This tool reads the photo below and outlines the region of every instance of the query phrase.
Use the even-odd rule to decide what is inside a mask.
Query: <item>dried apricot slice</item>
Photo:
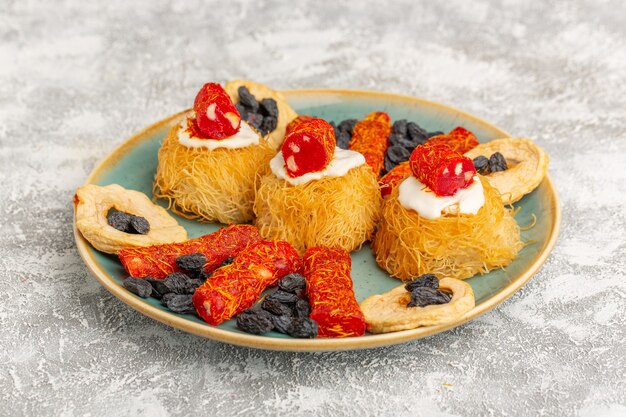
[[[152,203],[146,195],[138,191],[126,189],[116,184],[105,186],[100,186],[89,184],[77,189],[74,199],[76,227],[81,233],[97,250],[108,253],[116,253],[123,248],[148,246],[157,244],[179,242],[187,240],[187,233],[165,209]],[[116,229],[109,225],[107,218],[107,213],[111,208],[145,218],[151,226],[147,234],[130,234]]]
[[[525,195],[531,192],[540,184],[547,172],[549,158],[546,152],[531,140],[526,138],[501,138],[479,145],[463,155],[472,159],[482,155],[488,158],[494,153],[499,152],[505,157],[508,170],[492,173],[485,176],[489,183],[500,192],[504,204],[509,204],[518,201]]]
[[[444,304],[429,305],[424,307],[407,307],[411,297],[404,285],[397,287],[386,293],[369,297],[362,302],[360,307],[365,317],[367,329],[370,333],[384,333],[412,329],[419,327],[437,325],[447,323],[458,319],[475,306],[475,301],[473,291],[470,285],[463,281],[451,278],[442,278],[439,283],[439,289],[452,294],[451,302]]]

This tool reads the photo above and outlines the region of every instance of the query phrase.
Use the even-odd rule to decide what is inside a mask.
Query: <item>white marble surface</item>
[[[0,0],[0,222],[0,416],[79,415],[161,416],[200,413],[207,415],[392,415],[397,416],[532,415],[626,416],[626,104],[626,8],[623,1],[449,1],[443,2],[317,1],[306,3],[265,1],[233,2],[167,1],[44,2]],[[490,121],[516,135],[532,137],[552,155],[550,170],[563,204],[562,234],[551,257],[530,283],[496,309],[460,328],[420,341],[366,351],[311,354],[264,352],[212,342],[174,330],[140,315],[109,295],[89,274],[79,257],[73,243],[71,197],[98,160],[138,129],[188,106],[198,87],[205,81],[248,77],[278,88],[325,87],[372,89],[413,95],[454,105]]]

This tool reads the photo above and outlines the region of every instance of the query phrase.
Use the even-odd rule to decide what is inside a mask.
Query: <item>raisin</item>
[[[401,146],[396,145],[388,148],[386,154],[390,161],[397,163],[403,162],[408,160],[411,154],[411,152],[405,148]]]
[[[281,316],[273,316],[272,319],[275,330],[282,333],[287,334],[288,330],[292,324],[294,318],[290,315],[283,315]]]
[[[176,265],[181,269],[187,271],[195,272],[200,271],[203,267],[207,260],[206,256],[202,253],[197,252],[181,256],[176,259]]]
[[[407,129],[409,140],[420,143],[424,143],[428,138],[429,133],[414,122],[407,122]]]
[[[427,287],[417,287],[412,290],[410,294],[410,301],[407,305],[407,307],[424,307],[429,305],[440,304],[444,304],[450,302],[450,297],[446,294],[440,291],[433,288]]]
[[[280,289],[268,295],[266,298],[281,303],[285,304],[286,303],[296,303],[299,299],[295,294],[284,291]]]
[[[318,330],[318,324],[313,320],[309,318],[295,318],[290,325],[287,330],[287,334],[293,337],[298,338],[313,338],[317,336]]]
[[[301,299],[295,303],[294,309],[296,317],[301,318],[305,318],[309,316],[311,311],[311,307],[309,302],[307,300]]]
[[[248,110],[252,113],[256,113],[259,108],[259,104],[254,96],[250,92],[247,87],[243,86],[238,87],[239,103]],[[242,116],[243,119],[243,115]]]
[[[262,124],[263,120],[263,116],[260,114],[250,112],[247,116],[247,120],[250,125],[257,129],[259,129]]]
[[[267,116],[263,118],[263,121],[259,129],[263,135],[270,133],[276,129],[277,125],[277,118],[273,116]]]
[[[348,149],[350,140],[351,140],[351,136],[349,132],[345,131],[339,131],[339,133],[336,137],[336,146],[337,146],[342,149]]]
[[[181,272],[173,272],[166,277],[163,281],[163,283],[171,293],[180,294],[189,294],[194,293],[195,289],[190,281],[189,276]]]
[[[299,299],[304,300],[308,300],[306,290],[306,288],[299,288],[294,291],[294,293]]]
[[[328,123],[333,127],[333,131],[334,129],[336,136],[338,132],[336,124],[334,121],[329,121]]]
[[[146,277],[145,280],[146,281],[151,284],[153,291],[152,290],[152,295],[153,297],[158,299],[162,298],[162,296],[170,292],[169,288],[163,283],[163,280],[152,278],[154,277]]]
[[[278,287],[284,291],[294,293],[297,289],[306,288],[306,281],[304,276],[300,274],[296,273],[292,273],[287,275],[280,279],[278,283]]]
[[[353,131],[353,130],[358,121],[357,119],[346,119],[339,123],[337,127],[337,129],[341,132],[347,132],[351,138]]]
[[[270,314],[262,310],[246,310],[237,316],[236,323],[239,329],[248,333],[255,334],[263,334],[274,329],[274,323]]]
[[[162,298],[162,303],[169,309],[173,312],[180,314],[190,314],[195,313],[195,309],[193,305],[192,298],[192,294],[174,294],[170,293]]]
[[[127,232],[133,234],[147,234],[150,230],[150,226],[148,221],[144,218],[140,216],[131,215],[130,223]]]
[[[407,125],[408,124],[406,119],[401,119],[395,121],[392,126],[392,134],[397,134],[402,137],[407,137],[408,132]]]
[[[496,172],[504,171],[508,169],[507,163],[503,155],[499,152],[496,152],[490,156],[489,161],[489,170],[491,173]]]
[[[240,102],[239,102],[234,105],[239,112],[241,120],[247,120],[249,110]]]
[[[265,298],[261,304],[262,309],[271,313],[275,315],[291,315],[292,311],[290,307],[273,299]]]
[[[263,98],[260,103],[260,111],[263,116],[269,116],[277,120],[279,114],[277,104],[275,100],[271,98]]]
[[[387,154],[386,154],[384,158],[384,170],[387,172],[391,171],[391,170],[397,166],[397,163],[393,162],[389,157]]]
[[[407,141],[407,140],[406,136],[396,133],[391,133],[389,137],[388,142],[389,146],[392,146],[397,145],[402,141]]]
[[[123,286],[129,291],[143,298],[149,297],[152,293],[153,289],[149,282],[147,282],[143,279],[134,277],[127,277],[123,282]]]
[[[230,256],[229,256],[221,262],[218,268],[219,268],[232,264],[234,260],[234,257]]]
[[[196,289],[205,282],[205,280],[197,278],[192,278],[194,279],[190,279],[189,282],[190,289],[193,289],[195,293],[195,289]]]
[[[428,132],[428,138],[430,138],[436,136],[442,135],[445,133],[441,131],[434,131],[432,132]]]
[[[406,290],[410,292],[414,289],[420,287],[427,287],[435,289],[439,289],[439,281],[437,277],[433,274],[423,274],[405,285]]]
[[[484,156],[481,155],[473,159],[474,166],[476,170],[479,174],[486,175],[490,173],[489,166],[489,159]]]
[[[128,214],[117,210],[112,208],[108,211],[107,216],[107,221],[110,226],[122,232],[127,232],[132,217]]]

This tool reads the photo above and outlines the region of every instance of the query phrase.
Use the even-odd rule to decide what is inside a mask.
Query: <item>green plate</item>
[[[74,226],[74,232],[78,250],[89,269],[108,291],[136,310],[166,324],[204,337],[238,345],[265,349],[303,351],[323,351],[367,348],[398,343],[431,335],[459,325],[489,310],[510,296],[529,280],[545,261],[556,241],[560,222],[560,212],[557,195],[550,179],[547,175],[541,186],[514,205],[521,207],[515,219],[522,225],[531,224],[535,215],[538,221],[532,229],[522,232],[522,240],[537,242],[524,248],[513,262],[504,270],[498,270],[468,279],[476,297],[476,307],[455,322],[392,333],[340,339],[296,339],[274,332],[261,336],[247,334],[238,330],[233,319],[216,327],[207,324],[195,316],[174,314],[160,305],[160,301],[152,298],[142,299],[127,291],[120,283],[127,275],[116,257],[101,253],[92,248]],[[447,106],[415,98],[378,92],[316,89],[312,90],[292,90],[282,92],[297,113],[314,115],[330,120],[339,121],[349,118],[361,118],[371,111],[387,111],[392,120],[405,118],[413,121],[430,131],[448,131],[456,126],[461,125],[474,132],[481,142],[510,135],[498,128],[469,114]],[[126,188],[141,191],[151,196],[152,183],[157,165],[157,154],[161,143],[170,128],[179,122],[185,112],[181,112],[155,124],[127,140],[103,160],[93,171],[86,182],[101,185],[116,183]],[[356,296],[359,302],[371,295],[383,293],[400,284],[375,264],[369,245],[365,245],[361,250],[352,254],[353,267],[352,272]],[[222,226],[217,224],[203,224],[173,215],[193,238],[215,231]]]

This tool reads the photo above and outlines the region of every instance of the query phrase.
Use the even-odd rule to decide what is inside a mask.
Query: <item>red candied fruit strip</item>
[[[240,115],[234,104],[224,89],[218,83],[207,83],[201,88],[196,97],[194,103],[194,109],[196,116],[194,123],[201,134],[199,138],[218,139],[223,139],[232,136],[238,132],[240,127],[241,119]],[[193,131],[192,127],[192,133],[198,133]]]
[[[355,151],[360,152],[365,158],[367,163],[378,177],[384,166],[384,159],[385,153],[388,147],[388,139],[391,132],[391,126],[390,119],[387,113],[381,112],[375,112],[368,115],[362,120],[357,122],[353,130],[353,134],[349,144],[349,149]]]
[[[458,153],[463,154],[476,147],[479,143],[475,135],[468,130],[460,126],[458,126],[450,131],[448,134],[435,136],[429,139],[427,143],[441,143],[445,144]]]
[[[209,272],[218,267],[227,257],[234,256],[249,245],[262,239],[256,226],[246,225],[233,225],[222,228],[215,232],[198,238],[179,243],[155,245],[147,247],[126,248],[121,250],[118,254],[120,261],[130,276],[142,278],[150,276],[157,279],[162,279],[173,272],[180,271],[176,264],[176,258],[193,253],[203,253],[207,258],[207,262],[204,266],[205,271]]]
[[[316,321],[319,328],[318,337],[341,337],[360,336],[364,334],[366,326],[364,316],[355,298],[352,280],[350,276],[351,260],[349,253],[345,250],[322,247],[310,247],[305,253],[303,262],[304,266],[303,270],[307,285],[307,294],[311,307],[310,318]]]
[[[260,241],[251,245],[234,259],[233,263],[218,270],[202,285],[195,292],[192,298],[193,304],[201,318],[211,325],[218,325],[252,306],[266,288],[276,284],[278,280],[290,273],[299,272],[302,266],[301,260],[297,251],[287,241]]]
[[[383,198],[387,197],[396,186],[405,178],[411,175],[411,170],[409,162],[407,161],[401,163],[395,167],[382,177],[379,181],[379,187]]]
[[[311,118],[298,121],[287,128],[288,132],[282,146],[282,152],[285,163],[285,167],[288,175],[293,178],[298,177],[310,172],[315,172],[323,170],[331,161],[335,152],[336,141],[333,127],[329,123],[322,119],[316,118]]]
[[[467,187],[471,184],[476,173],[472,160],[454,151],[444,143],[433,143],[427,142],[426,144],[416,147],[410,157],[409,162],[412,173],[418,180],[427,186],[438,196],[450,196],[455,194],[459,190]]]

